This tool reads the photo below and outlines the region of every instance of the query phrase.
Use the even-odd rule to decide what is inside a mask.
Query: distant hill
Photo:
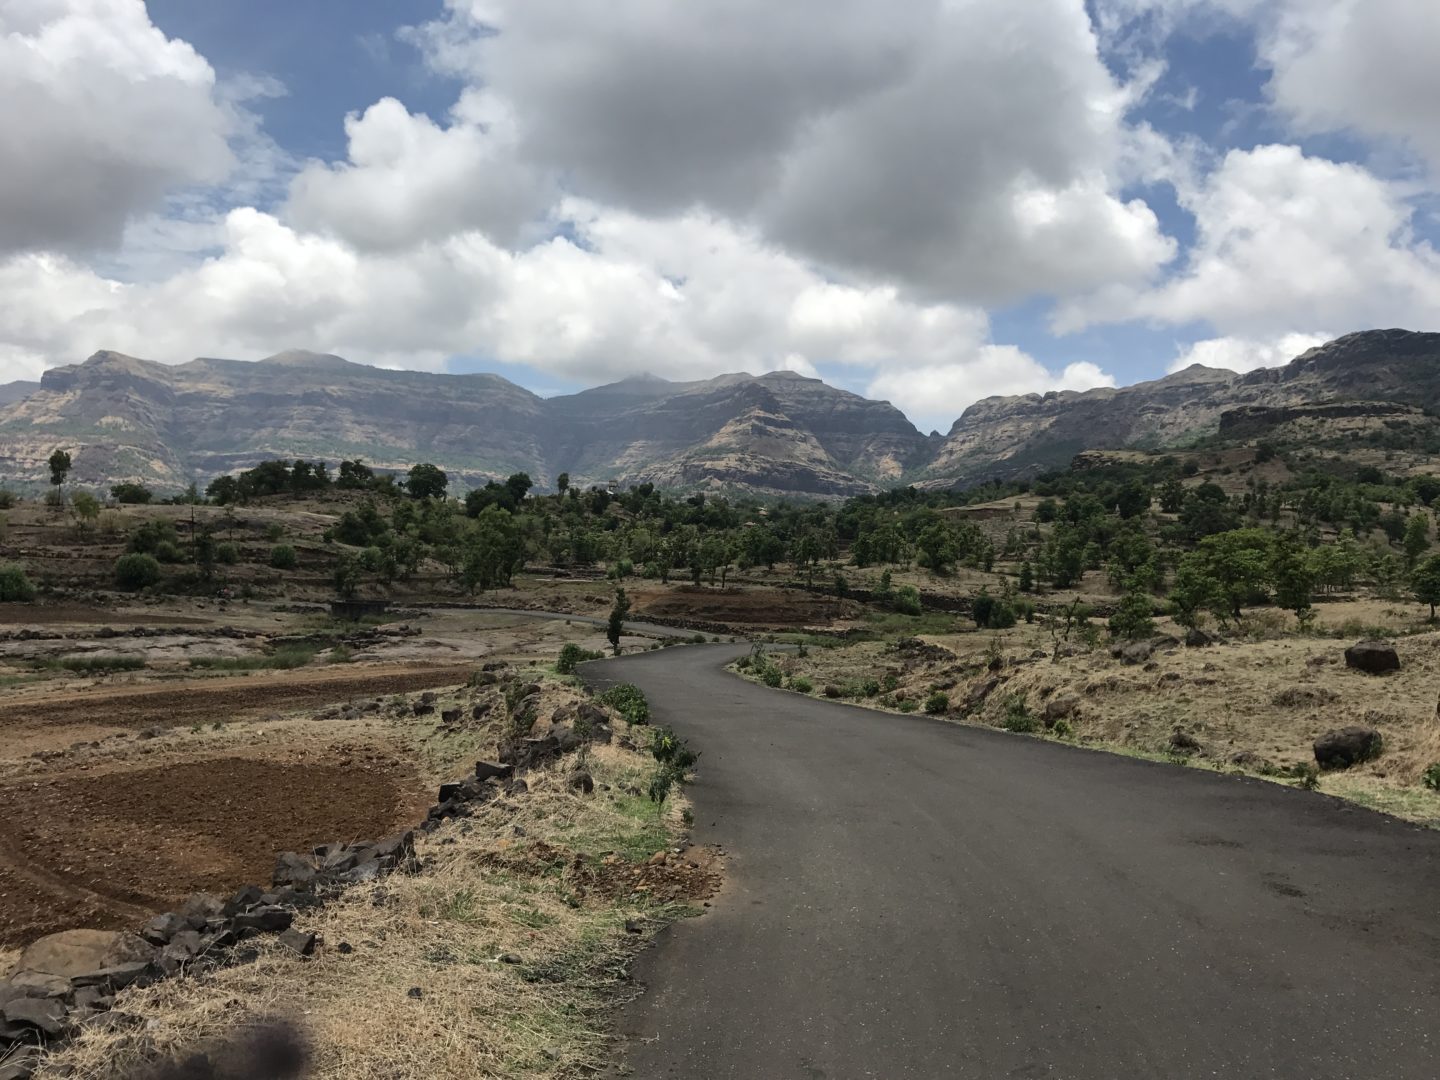
[[[905,483],[947,487],[1062,468],[1084,450],[1181,447],[1224,431],[1240,438],[1281,423],[1320,422],[1358,411],[1328,407],[1344,402],[1440,410],[1440,334],[1387,330],[1352,334],[1305,353],[1286,366],[1241,375],[1195,366],[1164,378],[1117,389],[987,398],[969,407],[944,437],[922,435],[897,409],[792,373],[734,374],[688,383],[643,376],[546,400],[494,374],[452,375],[376,369],[336,357],[293,350],[256,363],[206,358],[173,367],[109,352],[44,373],[41,382],[0,388],[0,481],[43,481],[46,458],[57,445],[73,449],[76,481],[95,484],[129,478],[172,490],[274,457],[361,458],[377,468],[404,469],[419,461],[435,462],[467,486],[524,470],[546,489],[565,471],[579,485],[653,482],[658,486],[801,496],[848,496]],[[1397,418],[1394,407],[1357,410]]]

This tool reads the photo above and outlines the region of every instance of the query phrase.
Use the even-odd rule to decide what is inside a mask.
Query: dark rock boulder
[[[1185,645],[1189,647],[1207,647],[1215,643],[1218,639],[1209,633],[1197,627],[1192,627],[1187,632],[1184,639]]]
[[[1193,736],[1177,727],[1169,738],[1168,746],[1171,752],[1182,754],[1190,754],[1201,750],[1201,743]]]
[[[1400,661],[1395,647],[1389,643],[1371,640],[1359,642],[1345,649],[1345,660],[1348,667],[1370,674],[1380,674],[1401,669]]]
[[[1353,725],[1330,731],[1315,740],[1313,747],[1316,762],[1324,770],[1344,769],[1379,757],[1383,749],[1383,739],[1379,731],[1371,727]]]

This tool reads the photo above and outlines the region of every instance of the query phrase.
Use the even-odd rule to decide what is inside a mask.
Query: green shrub
[[[779,668],[772,665],[766,667],[760,674],[761,681],[768,687],[777,688],[781,686],[783,679],[783,675]]]
[[[281,544],[273,547],[270,552],[268,562],[272,568],[284,570],[294,569],[299,562],[294,546]]]
[[[156,519],[144,522],[131,531],[127,539],[127,550],[132,553],[157,554],[161,544],[178,545],[178,538],[173,524],[167,521]]]
[[[1153,635],[1155,627],[1152,617],[1153,605],[1150,596],[1136,589],[1125,593],[1109,622],[1109,630],[1112,638],[1131,641],[1144,639]]]
[[[1073,733],[1073,729],[1069,722],[1063,719],[1060,719],[1055,722],[1052,731],[1055,737],[1065,739],[1072,737]]]
[[[239,560],[239,551],[236,544],[229,542],[223,542],[216,546],[215,555],[216,561],[224,565],[235,565]]]
[[[1440,791],[1440,761],[1432,764],[1426,769],[1422,775],[1422,783],[1427,787],[1433,790]]]
[[[648,723],[650,713],[648,702],[640,689],[633,684],[623,683],[610,688],[600,695],[598,700],[604,705],[614,708],[629,725],[642,725]]]
[[[878,696],[881,692],[881,686],[880,681],[872,677],[867,677],[860,682],[859,687],[860,694],[865,697],[870,698]]]
[[[185,556],[178,544],[167,540],[161,540],[154,549],[155,558],[164,563],[174,564],[184,561]]]
[[[691,644],[703,644],[707,641],[706,636],[702,633],[695,633],[689,640]]]
[[[895,673],[889,672],[883,677],[882,684],[883,691],[892,692],[899,688],[899,678]]]
[[[803,694],[810,694],[813,690],[813,683],[808,677],[802,676],[794,676],[790,682],[790,689]]]
[[[942,691],[935,691],[929,695],[925,702],[925,712],[934,716],[948,711],[950,703],[949,695]]]
[[[572,674],[579,663],[603,658],[604,653],[596,651],[587,650],[573,643],[568,643],[562,647],[556,665],[556,669],[559,674],[566,675]]]
[[[893,593],[892,606],[897,612],[911,616],[918,616],[922,614],[923,609],[918,589],[911,585],[902,585]]]
[[[1007,731],[1019,733],[1032,733],[1038,730],[1040,726],[1039,720],[1029,711],[1023,694],[1011,695],[1006,704],[1006,710],[1002,725]]]
[[[33,599],[37,591],[21,567],[13,564],[0,565],[0,601],[27,602]]]
[[[17,498],[14,492],[7,489],[0,488],[0,510],[7,510],[13,508],[17,502]]]
[[[900,702],[898,706],[899,710],[903,713],[913,713],[916,708],[916,702],[912,699],[907,699]]]
[[[121,556],[116,562],[113,571],[115,583],[122,588],[139,589],[156,584],[161,578],[161,568],[156,558],[150,554],[132,553]]]
[[[273,544],[278,542],[284,535],[284,528],[278,523],[272,523],[265,529],[265,538]]]

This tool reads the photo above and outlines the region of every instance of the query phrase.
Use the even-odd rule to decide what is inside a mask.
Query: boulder
[[[1353,725],[1327,732],[1314,742],[1313,749],[1315,760],[1322,769],[1344,769],[1378,757],[1383,750],[1383,740],[1379,731],[1371,727]]]
[[[1192,627],[1186,632],[1184,642],[1187,647],[1206,647],[1215,643],[1217,639],[1212,635],[1197,627]]]
[[[483,781],[491,778],[502,779],[509,779],[514,774],[514,766],[497,764],[486,761],[477,761],[474,772],[476,778]]]
[[[595,786],[594,780],[588,772],[580,771],[571,775],[567,783],[570,788],[583,794],[593,793]]]
[[[156,949],[136,935],[124,932],[80,929],[65,931],[39,939],[24,950],[16,966],[17,972],[32,972],[68,979],[131,963],[149,963],[155,957]]]
[[[1070,718],[1078,712],[1080,703],[1078,698],[1068,695],[1056,695],[1047,701],[1042,711],[1042,720],[1047,728],[1054,726],[1057,721]]]
[[[1400,661],[1395,647],[1385,642],[1372,640],[1359,642],[1345,649],[1345,660],[1348,667],[1370,674],[1380,674],[1401,669]]]
[[[279,938],[279,943],[299,955],[307,957],[313,953],[316,943],[316,934],[302,931],[292,928],[282,933]]]
[[[37,1046],[14,1047],[0,1062],[0,1080],[29,1080],[38,1069],[42,1059],[42,1052]]]
[[[290,909],[275,907],[261,907],[234,917],[234,925],[237,930],[254,930],[264,933],[277,933],[288,929],[293,921],[294,913]]]
[[[458,725],[461,719],[461,710],[457,708],[442,710],[441,715],[442,722],[447,725]]]
[[[1171,751],[1186,754],[1193,753],[1201,749],[1201,744],[1195,737],[1178,728],[1173,731],[1168,744]]]
[[[65,1030],[67,1009],[63,1002],[55,998],[36,998],[26,997],[12,1000],[0,1008],[0,1013],[9,1024],[33,1028],[47,1038],[55,1038]]]
[[[189,923],[180,913],[170,912],[152,918],[140,932],[140,936],[149,943],[158,947],[167,944],[176,934],[190,927]]]

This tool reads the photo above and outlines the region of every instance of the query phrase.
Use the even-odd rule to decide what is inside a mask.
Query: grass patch
[[[38,670],[47,671],[57,671],[61,670],[81,675],[101,675],[142,670],[147,666],[144,658],[136,656],[84,656],[36,661],[35,665]]]
[[[221,671],[287,670],[303,667],[311,663],[320,650],[318,646],[308,645],[291,645],[278,648],[269,653],[240,657],[194,657],[189,660],[190,668]]]

